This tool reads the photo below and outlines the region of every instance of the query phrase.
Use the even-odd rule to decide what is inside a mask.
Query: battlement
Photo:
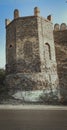
[[[13,15],[13,20],[15,20],[21,18],[20,13],[18,9],[15,9]],[[40,17],[40,9],[37,7],[35,7],[34,10],[34,15],[32,16]],[[46,19],[45,17],[44,19],[49,22],[50,21],[51,23],[52,19],[52,16],[50,15],[48,15]],[[5,26],[8,26],[12,21],[10,19],[6,19],[5,22]],[[25,16],[28,17],[30,16]],[[32,17],[31,15],[30,17]],[[24,18],[23,16],[22,18]]]
[[[67,30],[67,26],[66,23],[62,23],[60,26],[57,22],[54,26],[54,31],[62,31]]]
[[[63,23],[60,25],[56,23],[54,26],[54,40],[56,43],[67,44],[67,25],[64,23]]]

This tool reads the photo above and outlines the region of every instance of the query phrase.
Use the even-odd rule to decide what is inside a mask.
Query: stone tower
[[[54,91],[55,90],[57,90],[58,84],[57,66],[55,54],[55,50],[53,34],[53,27],[51,15],[48,16],[47,19],[44,18],[40,16],[40,11],[38,7],[35,7],[34,10],[34,16],[30,16],[22,17],[19,16],[19,11],[16,9],[14,12],[14,18],[12,21],[8,20],[6,20],[6,70],[7,74],[6,79],[6,83],[8,84],[9,88],[9,90],[13,91],[24,90],[40,90],[44,89],[50,90],[50,89]]]

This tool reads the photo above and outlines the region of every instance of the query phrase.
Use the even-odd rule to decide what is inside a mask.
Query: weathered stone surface
[[[58,102],[58,98],[57,94],[58,92],[56,88],[53,92],[51,89],[47,88],[45,90],[41,90],[31,91],[20,91],[16,92],[13,96],[16,100],[18,99],[22,101],[23,102],[31,102],[35,103],[37,102],[44,103],[48,103],[46,104],[50,103],[54,103],[52,104],[60,103]]]
[[[61,30],[63,31],[60,30],[58,31],[54,31],[54,38],[55,42],[56,56],[57,62],[58,74],[59,78],[60,90],[63,102],[65,100],[66,103],[67,101],[67,30]]]
[[[44,18],[37,15],[34,16],[23,17],[19,17],[15,19],[7,26],[6,27],[6,64],[7,62],[6,68],[7,74],[6,78],[6,82],[10,92],[14,93],[15,91],[28,90],[41,90],[47,88],[54,90],[55,88],[58,89],[58,88],[59,81],[58,83],[57,67],[55,54],[55,50],[53,34],[53,26],[52,22],[48,19],[44,19]]]
[[[15,89],[12,91],[17,90],[19,89],[20,90],[29,90],[27,91],[32,90],[41,89],[45,89],[45,88],[50,86],[52,90],[55,88],[57,88],[58,84],[57,79],[57,77],[53,77],[56,75],[52,75],[52,82],[49,75],[48,76],[48,72],[47,71],[46,75],[43,73],[36,73],[38,74],[34,73],[30,73],[32,74],[28,73],[24,74],[20,73],[8,75],[6,79],[7,85],[9,86],[9,90],[10,88]],[[54,84],[55,82],[55,86]]]

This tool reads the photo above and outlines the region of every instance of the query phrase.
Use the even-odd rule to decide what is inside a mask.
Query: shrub
[[[0,85],[4,85],[5,75],[5,70],[4,69],[0,69]]]

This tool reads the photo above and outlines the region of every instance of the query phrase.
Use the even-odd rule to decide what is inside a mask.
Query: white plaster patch
[[[14,94],[13,97],[17,99],[22,99],[24,101],[30,101],[35,102],[40,100],[40,96],[43,95],[44,91],[43,93],[43,90],[38,90],[36,91],[20,91]]]
[[[48,98],[51,92],[54,93],[56,92],[56,89],[53,90],[49,89],[43,89],[45,90],[41,90],[31,91],[19,91],[17,92],[13,95],[12,95],[15,99],[19,99],[23,101],[30,102],[36,102],[40,101],[40,97],[45,97],[46,99],[46,93],[48,96]]]

